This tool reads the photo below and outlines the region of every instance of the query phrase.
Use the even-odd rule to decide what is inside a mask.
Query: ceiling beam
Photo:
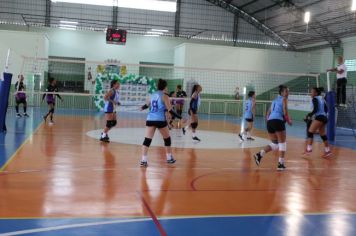
[[[249,14],[253,15],[258,14],[256,13],[262,12],[269,9],[273,8],[281,4],[278,2],[276,3],[275,3],[271,5],[265,7],[257,10]]]
[[[181,2],[182,2],[181,0],[177,0],[177,10],[175,14],[175,24],[174,35],[175,37],[179,37],[180,33],[180,28],[181,12]]]
[[[251,1],[239,6],[238,7],[242,9],[243,8],[248,6],[254,3],[260,1],[258,0],[253,0]]]
[[[235,14],[234,17],[233,33],[233,40],[234,46],[237,46],[238,36],[238,28],[239,18],[237,14]]]
[[[240,8],[227,2],[223,0],[205,0],[228,11],[238,16],[261,31],[262,32],[267,36],[268,36],[276,42],[282,47],[286,49],[292,50],[296,49],[291,45],[279,35],[272,30],[267,26],[263,24],[258,20]]]
[[[262,23],[266,23],[268,21],[272,19],[277,18],[282,15],[284,14],[276,14],[278,15],[274,15],[260,20]],[[326,1],[324,0],[318,0],[318,1],[311,3],[301,6],[302,7],[304,8],[312,6],[319,3],[323,1]]]
[[[340,45],[341,43],[341,39],[333,33],[328,30],[328,28],[323,25],[318,21],[316,19],[312,19],[310,23],[309,24],[309,29],[312,30],[318,34],[323,37],[323,39],[329,43],[332,47],[336,47]],[[300,7],[296,5],[293,3],[291,3],[295,10],[296,11],[294,11],[298,18],[303,19],[304,15],[306,11],[304,7]]]
[[[45,25],[46,27],[50,27],[51,11],[51,0],[46,0],[46,7],[45,11],[46,9],[45,16]]]

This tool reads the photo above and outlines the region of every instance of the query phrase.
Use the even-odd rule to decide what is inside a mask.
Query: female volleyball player
[[[242,141],[246,140],[244,138],[246,135],[247,139],[252,141],[255,139],[251,137],[251,131],[253,127],[253,125],[255,114],[255,108],[256,104],[255,97],[255,91],[250,91],[248,94],[248,98],[245,105],[245,111],[244,118],[247,123],[247,127],[244,130],[244,132],[239,134],[241,141]]]
[[[323,158],[332,155],[328,142],[325,130],[326,125],[328,121],[327,116],[328,109],[326,103],[324,99],[321,95],[323,89],[314,87],[311,91],[312,105],[313,110],[306,116],[305,121],[311,121],[307,133],[307,145],[306,150],[304,154],[309,155],[312,151],[313,137],[315,133],[319,130],[320,136],[325,146]],[[316,117],[313,119],[314,115]]]
[[[147,167],[147,157],[148,149],[152,141],[156,129],[158,129],[162,136],[164,140],[164,144],[166,148],[166,153],[167,163],[172,164],[176,162],[172,155],[171,148],[171,139],[168,127],[167,121],[170,121],[171,115],[180,119],[181,118],[177,113],[173,111],[169,98],[167,94],[167,80],[159,79],[157,86],[159,90],[151,95],[149,103],[141,107],[141,111],[149,108],[149,111],[146,122],[146,133],[142,148],[142,159],[140,165],[143,167]]]
[[[58,93],[58,88],[56,84],[56,80],[53,78],[49,78],[48,83],[49,81],[49,84],[46,90],[46,92],[50,93],[51,94],[44,93],[42,98],[42,102],[46,96],[46,98],[49,109],[48,113],[44,116],[43,117],[44,121],[46,122],[47,117],[50,116],[50,120],[49,124],[53,124],[53,118],[55,107],[55,103],[56,95],[62,102],[63,100],[59,94],[56,94],[57,91]]]
[[[199,84],[195,84],[193,87],[192,92],[191,99],[189,107],[188,113],[190,116],[190,125],[193,134],[192,139],[196,141],[201,141],[196,135],[196,130],[198,126],[198,114],[197,116],[198,109],[200,105],[200,94],[202,90],[202,88]],[[186,130],[189,126],[182,128],[183,134],[185,134]]]
[[[110,84],[110,90],[106,93],[104,97],[105,103],[104,109],[106,122],[106,126],[103,131],[100,138],[100,141],[105,142],[109,142],[110,140],[108,134],[111,128],[115,127],[117,123],[117,116],[116,112],[115,107],[120,104],[119,101],[119,94],[120,84],[118,80],[112,80]]]
[[[181,85],[177,85],[176,90],[170,94],[172,106],[174,106],[176,112],[181,116],[182,116],[184,104],[184,98],[188,97],[187,96],[186,92],[182,90],[182,86]],[[182,123],[180,118],[178,121],[178,128],[181,128],[183,124]],[[174,117],[170,122],[170,126],[172,126]]]
[[[278,165],[277,170],[283,170],[286,168],[284,162],[285,153],[287,148],[286,141],[286,135],[285,122],[292,126],[292,122],[288,114],[288,108],[287,110],[288,102],[288,97],[289,91],[286,85],[279,85],[279,96],[273,100],[272,104],[267,113],[267,128],[271,143],[262,150],[254,155],[255,161],[258,166],[266,153],[273,151],[279,150],[279,161]]]
[[[179,115],[182,116],[184,104],[184,98],[188,97],[187,96],[186,92],[183,90],[181,85],[177,85],[176,92],[176,97],[178,98],[176,102],[176,110]],[[178,123],[178,128],[180,128],[182,126],[181,121],[180,119]]]
[[[25,117],[29,117],[27,113],[27,105],[26,94],[25,90],[24,79],[23,75],[19,75],[18,78],[20,80],[15,83],[15,87],[16,93],[15,92],[16,107],[15,105],[16,113],[16,117],[22,117],[22,116],[19,112],[19,105],[22,104],[23,104],[23,112],[24,110],[23,116]]]

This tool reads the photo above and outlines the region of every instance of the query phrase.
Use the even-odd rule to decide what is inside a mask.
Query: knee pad
[[[198,122],[193,122],[195,123],[191,123],[191,127],[194,129],[196,129],[198,126]]]
[[[50,113],[54,113],[55,109],[53,108],[52,107],[49,111]]]
[[[172,146],[171,145],[171,137],[167,137],[169,138],[164,139],[164,143],[166,147]]]
[[[279,145],[278,147],[278,141],[272,141],[269,145],[273,151],[279,150],[278,149]]]
[[[177,110],[177,112],[181,117],[182,115],[182,110]]]
[[[106,123],[106,127],[110,129],[116,125],[113,124],[115,124],[114,120],[108,120]]]
[[[287,149],[287,145],[285,141],[284,143],[280,143],[278,144],[279,150],[280,151],[284,151],[284,153]]]
[[[117,120],[112,120],[112,124],[114,128],[117,124]]]
[[[152,139],[148,138],[145,138],[143,144],[144,146],[149,147],[151,145]]]
[[[307,133],[307,137],[311,139],[313,139],[314,134],[308,131]]]
[[[328,140],[327,136],[325,135],[321,136],[320,136],[323,141],[324,142]]]

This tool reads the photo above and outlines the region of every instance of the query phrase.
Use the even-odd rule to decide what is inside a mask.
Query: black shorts
[[[320,116],[316,116],[315,119],[316,120],[321,122],[325,124],[327,124],[328,120],[326,116],[322,115],[318,115]]]
[[[197,109],[194,109],[190,108],[188,112],[189,115],[195,114],[196,116],[197,113]]]
[[[19,104],[23,104],[27,103],[26,98],[22,98],[18,99],[16,97],[16,103]]]
[[[285,131],[286,127],[285,129],[285,122],[281,120],[277,119],[271,119],[273,120],[268,120],[267,123],[267,127],[268,133],[272,133],[271,134],[278,132]]]
[[[167,121],[146,121],[146,126],[151,127],[152,127],[152,126],[157,128],[159,129],[167,127],[168,125]]]
[[[252,123],[250,122],[254,122],[254,117],[252,115],[252,118],[245,118],[246,121]]]

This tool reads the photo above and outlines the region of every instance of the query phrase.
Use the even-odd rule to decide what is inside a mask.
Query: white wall
[[[238,70],[266,71],[271,72],[286,72],[305,73],[310,72],[312,68],[311,63],[311,59],[307,53],[301,52],[292,52],[279,50],[265,49],[257,49],[237,47],[221,46],[212,45],[192,44],[188,43],[184,44],[185,50],[185,61],[184,66],[192,67],[213,68],[219,69]]]
[[[351,37],[349,38],[345,38],[343,41],[344,55],[345,59],[356,59],[356,37]]]
[[[123,62],[137,64],[141,61],[147,62],[166,63],[173,63],[174,57],[174,47],[180,44],[182,41],[181,39],[167,38],[150,37],[136,36],[128,34],[126,46],[106,44],[104,32],[96,32],[74,31],[58,29],[49,29],[47,33],[50,43],[50,47],[49,54],[53,56],[76,57],[86,58],[88,60],[103,61],[109,59],[117,59]]]
[[[186,67],[203,68],[210,69],[205,71],[195,71],[187,70],[181,75],[185,82],[192,79],[202,84],[204,91],[211,94],[221,94],[232,95],[236,86],[241,88],[251,85],[255,88],[256,93],[260,94],[273,88],[281,84],[297,78],[304,74],[316,71],[319,72],[320,62],[316,61],[316,57],[310,53],[304,52],[291,52],[279,50],[257,49],[233,47],[210,45],[192,44],[186,43],[176,48],[175,62],[179,62],[179,64]],[[295,74],[279,74],[280,72],[285,73],[297,73]],[[256,71],[254,72],[242,72],[240,71]],[[222,69],[228,71],[219,71]],[[267,72],[275,72],[271,74]]]
[[[0,30],[0,63],[1,71],[3,70],[6,58],[8,48],[11,48],[11,53],[9,67],[9,72],[13,73],[14,77],[12,82],[15,83],[17,78],[17,75],[21,73],[22,64],[23,64],[22,56],[39,57],[48,57],[48,48],[49,44],[46,35],[42,33],[29,32],[9,31],[4,31]]]

